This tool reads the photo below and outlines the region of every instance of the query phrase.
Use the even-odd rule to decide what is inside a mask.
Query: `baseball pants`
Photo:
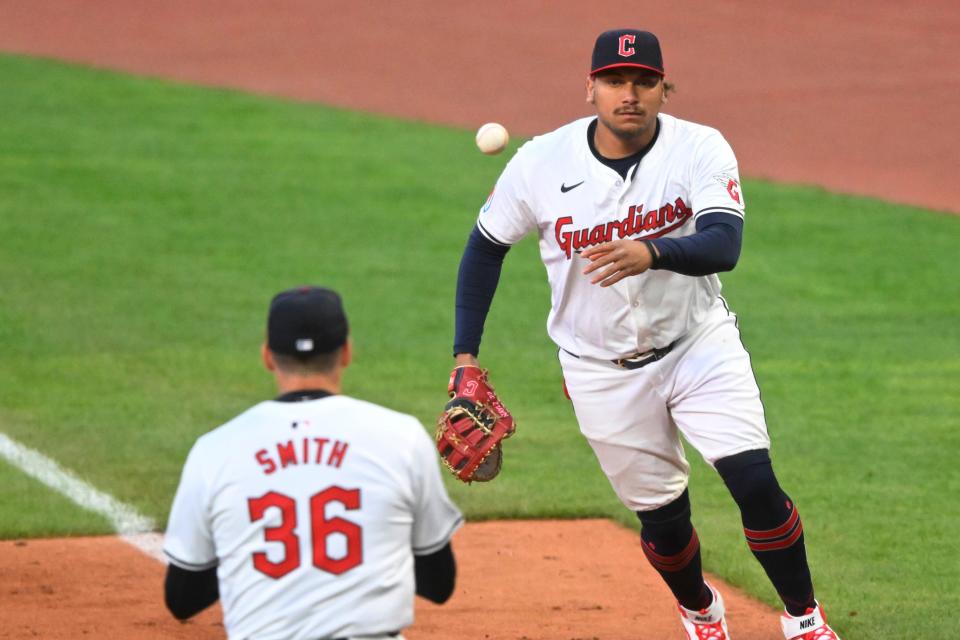
[[[759,390],[733,314],[719,299],[704,321],[674,346],[673,350],[662,359],[629,371],[607,360],[575,356],[561,349],[559,355],[565,382],[581,429],[623,505],[634,511],[647,511],[666,505],[680,496],[688,484],[689,469],[680,434],[712,465],[716,460],[745,451],[770,447]]]

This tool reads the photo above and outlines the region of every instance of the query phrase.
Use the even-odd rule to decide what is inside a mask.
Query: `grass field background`
[[[185,454],[197,436],[274,392],[257,352],[270,295],[288,286],[315,282],[341,290],[351,320],[357,358],[346,377],[346,393],[417,415],[429,427],[443,401],[450,359],[456,267],[473,220],[509,154],[492,159],[474,152],[471,132],[115,74],[28,58],[0,57],[0,431],[47,454],[93,484],[164,523]],[[780,481],[801,507],[817,588],[844,638],[935,638],[956,636],[960,589],[958,489],[960,481],[960,273],[956,260],[960,218],[800,187],[746,180],[748,216],[742,262],[722,279],[761,383]],[[470,518],[606,516],[635,528],[635,517],[620,507],[581,436],[560,387],[559,366],[544,327],[550,295],[534,241],[529,238],[509,253],[480,356],[519,423],[519,433],[507,445],[504,473],[490,485],[447,485]],[[736,509],[716,476],[688,449],[695,466],[691,494],[706,567],[774,605],[778,601],[744,543]],[[0,462],[0,538],[109,532],[109,525]]]

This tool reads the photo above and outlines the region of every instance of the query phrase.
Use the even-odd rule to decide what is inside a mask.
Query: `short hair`
[[[280,372],[290,375],[308,376],[318,374],[329,374],[337,367],[343,348],[343,345],[335,350],[323,353],[299,355],[278,353],[271,350],[271,354],[276,367]]]

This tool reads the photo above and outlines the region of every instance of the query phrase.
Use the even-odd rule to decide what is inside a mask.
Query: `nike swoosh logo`
[[[565,193],[583,184],[586,181],[582,181],[580,182],[575,184],[568,187],[566,186],[562,183],[560,189],[561,193]]]

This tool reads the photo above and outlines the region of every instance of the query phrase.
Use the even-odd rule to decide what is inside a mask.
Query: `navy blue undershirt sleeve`
[[[216,567],[200,571],[187,571],[170,563],[165,579],[165,602],[169,611],[179,620],[186,620],[219,600],[218,580]]]
[[[654,245],[659,253],[652,268],[667,270],[690,276],[702,276],[734,269],[739,257],[742,243],[743,220],[739,216],[721,212],[705,213],[696,220],[697,232],[689,236],[678,238],[660,238],[648,241]]]
[[[454,354],[467,354],[478,355],[484,325],[499,279],[504,259],[510,247],[493,242],[484,236],[476,225],[467,242],[459,267],[456,295],[456,310]]]
[[[432,554],[420,556],[414,554],[415,590],[416,594],[437,604],[442,604],[448,600],[454,591],[456,576],[456,564],[450,543]]]

